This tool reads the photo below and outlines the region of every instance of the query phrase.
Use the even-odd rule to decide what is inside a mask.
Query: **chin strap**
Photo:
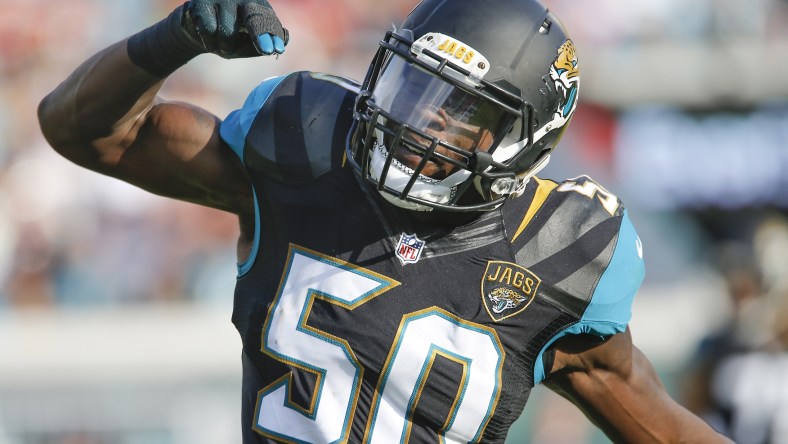
[[[518,198],[523,194],[530,179],[532,177],[539,173],[543,169],[547,166],[550,160],[550,153],[542,158],[539,162],[532,166],[530,169],[523,173],[517,175],[518,179],[518,185],[516,189],[510,194],[511,198]]]

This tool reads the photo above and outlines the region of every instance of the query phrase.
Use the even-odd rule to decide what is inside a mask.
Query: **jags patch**
[[[530,271],[516,264],[500,261],[489,261],[481,282],[481,294],[484,306],[493,320],[497,322],[516,315],[523,311],[531,302],[534,298],[541,280]]]

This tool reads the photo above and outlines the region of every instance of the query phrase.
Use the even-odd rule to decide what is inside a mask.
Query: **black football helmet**
[[[537,0],[423,0],[409,15],[400,28],[386,34],[368,72],[356,102],[354,132],[348,155],[364,179],[372,183],[386,199],[400,207],[417,210],[477,211],[497,208],[508,198],[522,193],[529,178],[548,163],[549,154],[564,132],[577,104],[579,73],[574,46],[560,21]]]

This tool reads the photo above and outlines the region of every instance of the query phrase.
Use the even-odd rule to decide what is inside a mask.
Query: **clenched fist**
[[[127,44],[128,55],[132,62],[152,75],[164,78],[200,54],[211,53],[230,59],[283,53],[289,37],[267,0],[191,0],[178,7],[167,17],[156,24],[129,37]]]
[[[289,38],[289,33],[282,25],[273,9],[266,0],[192,0],[182,5],[183,13],[181,25],[188,34],[207,51],[227,58],[251,57],[262,54],[266,55],[283,53]]]

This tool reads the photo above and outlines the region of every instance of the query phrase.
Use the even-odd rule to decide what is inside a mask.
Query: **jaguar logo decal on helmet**
[[[580,76],[576,52],[574,44],[570,38],[557,49],[558,54],[550,69],[550,75],[558,92],[562,95],[557,112],[557,117],[568,119],[574,111],[576,107]]]
[[[355,103],[353,133],[348,148],[348,158],[365,182],[372,186],[389,202],[404,209],[420,211],[476,212],[493,210],[522,194],[529,179],[548,163],[551,152],[563,135],[578,103],[580,75],[575,47],[563,25],[539,0],[422,0],[399,27],[386,33],[370,66]],[[532,31],[501,33],[502,29]]]

